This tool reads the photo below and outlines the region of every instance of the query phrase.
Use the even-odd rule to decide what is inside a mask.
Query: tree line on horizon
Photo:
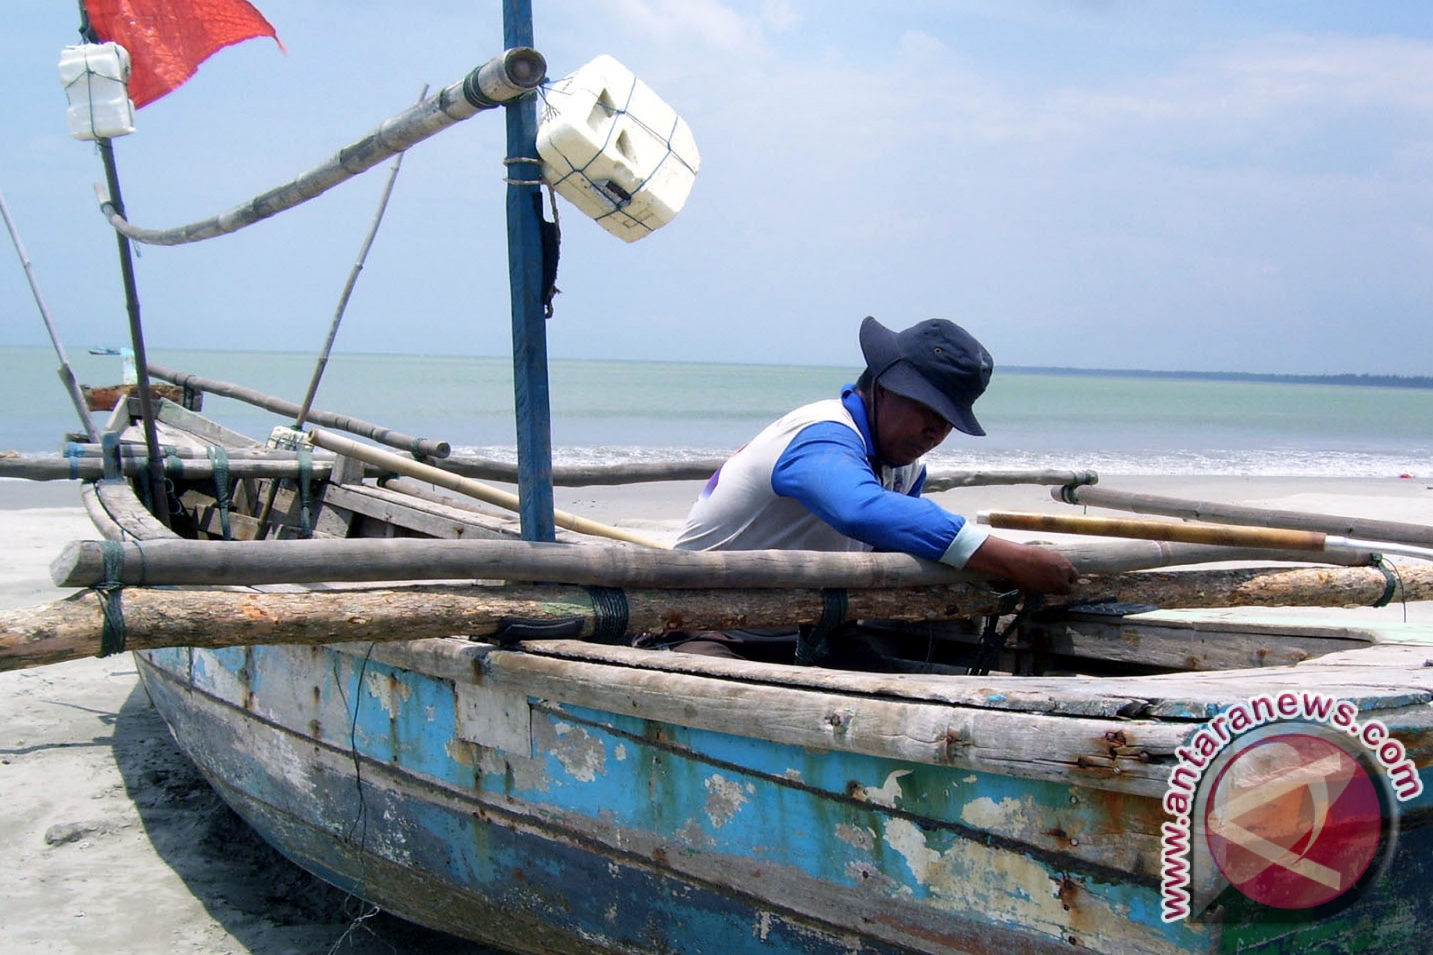
[[[1092,369],[1063,366],[1003,366],[1002,372],[1054,374],[1078,376],[1103,376],[1285,383],[1411,388],[1433,388],[1433,376],[1374,375],[1348,373],[1329,375],[1290,374],[1235,372],[1166,371],[1142,369]]]

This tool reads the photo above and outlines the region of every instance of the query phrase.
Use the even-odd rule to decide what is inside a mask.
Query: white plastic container
[[[90,140],[127,135],[134,131],[134,107],[128,96],[127,84],[130,72],[130,59],[126,49],[113,42],[99,44],[88,44],[66,47],[62,51],[59,63],[59,74],[68,98],[67,120],[70,133],[75,139]]]
[[[539,118],[537,145],[545,179],[556,191],[608,231],[632,243],[673,219],[687,200],[701,161],[689,125],[664,101],[616,59],[603,54],[548,89],[545,108]]]

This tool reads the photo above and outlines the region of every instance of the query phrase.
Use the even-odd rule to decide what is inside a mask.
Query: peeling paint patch
[[[783,774],[783,778],[798,783],[804,783],[804,775],[799,769],[793,768],[787,768]]]
[[[1030,829],[1032,821],[1038,821],[1037,814],[1029,799],[1004,798],[997,802],[989,797],[978,797],[962,807],[960,820],[972,826],[993,831],[1023,833]]]
[[[708,793],[705,810],[713,828],[720,828],[732,819],[748,800],[748,791],[754,792],[754,788],[748,785],[745,792],[739,782],[731,780],[720,774],[714,774],[704,779],[704,785]]]
[[[849,793],[853,798],[876,805],[895,809],[897,800],[901,797],[900,778],[910,774],[911,770],[898,770],[889,774],[880,788],[874,788],[857,785],[850,787]]]
[[[875,848],[875,833],[864,827],[853,826],[845,823],[837,824],[835,832],[838,838],[854,847],[868,851]]]
[[[594,782],[599,771],[605,773],[605,750],[601,741],[594,738],[585,730],[572,724],[560,721],[553,724],[557,742],[552,754],[572,777],[582,782]]]
[[[942,854],[928,847],[924,833],[913,823],[905,819],[893,818],[887,821],[885,828],[885,842],[904,858],[917,884],[928,887],[936,868],[942,860]]]
[[[901,887],[901,894],[925,890],[937,908],[957,915],[1068,939],[1075,924],[1123,925],[1129,950],[1174,954],[1185,950],[1154,927],[1132,922],[1125,907],[1093,895],[1075,892],[1064,884],[1064,873],[1054,873],[1031,857],[966,840],[956,841],[943,851],[930,845],[931,835],[906,819],[887,819],[883,840],[904,858],[912,876],[910,884]],[[992,803],[990,809],[998,813],[1009,809]]]
[[[614,749],[614,757],[619,762],[624,762],[628,757],[628,753],[624,743],[618,742]]]
[[[390,719],[397,719],[404,703],[411,697],[412,689],[408,685],[381,672],[369,672],[365,677],[365,686],[370,696],[374,697]]]

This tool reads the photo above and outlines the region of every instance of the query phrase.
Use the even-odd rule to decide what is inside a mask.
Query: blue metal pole
[[[506,104],[508,189],[506,198],[516,414],[520,514],[523,539],[537,541],[555,541],[546,331],[544,309],[541,301],[542,253],[539,225],[541,194],[541,173],[536,146],[537,119],[535,97],[528,95]],[[504,47],[533,46],[532,0],[503,0]]]

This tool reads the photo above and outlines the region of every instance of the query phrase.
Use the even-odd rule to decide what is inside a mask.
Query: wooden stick
[[[592,596],[583,589],[560,586],[486,587],[418,587],[397,589],[321,591],[277,594],[232,591],[124,589],[120,596],[127,649],[408,640],[453,635],[480,637],[496,634],[505,616],[548,621],[581,618],[580,638],[592,637],[598,622]],[[1047,607],[1110,600],[1167,607],[1308,606],[1379,605],[1390,600],[1433,599],[1433,568],[1410,567],[1391,578],[1375,568],[1307,568],[1272,571],[1265,569],[1144,573],[1082,579],[1071,596],[1046,598]],[[629,632],[787,626],[817,621],[824,611],[820,589],[778,590],[735,589],[695,590],[625,590]],[[105,620],[99,597],[90,591],[51,605],[0,613],[0,671],[42,665],[93,655],[100,647]],[[847,591],[849,619],[932,620],[988,615],[997,609],[1000,597],[983,583]]]
[[[311,409],[308,414],[309,420],[325,426],[357,434],[375,441],[410,452],[438,458],[445,457],[451,450],[449,443],[422,438],[417,438],[362,420],[319,410]],[[154,376],[185,387],[239,400],[290,418],[295,418],[300,410],[300,405],[237,385],[189,374],[149,363],[148,370]]]
[[[1079,504],[1175,517],[1191,520],[1224,522],[1230,524],[1307,530],[1351,537],[1433,546],[1433,527],[1406,523],[1223,504],[1147,494],[1140,494],[1096,487],[1052,488],[1052,498],[1072,504]]]
[[[367,445],[315,428],[309,432],[314,444],[327,450],[434,484],[513,511],[519,511],[521,501],[517,495]],[[637,534],[564,512],[553,513],[556,525],[577,532],[666,550],[666,545]]]
[[[1319,532],[1209,524],[1178,523],[1165,521],[1078,516],[1006,511],[980,511],[976,521],[997,528],[1106,536],[1231,546],[1263,547],[1305,551],[1324,551],[1327,536]]]

